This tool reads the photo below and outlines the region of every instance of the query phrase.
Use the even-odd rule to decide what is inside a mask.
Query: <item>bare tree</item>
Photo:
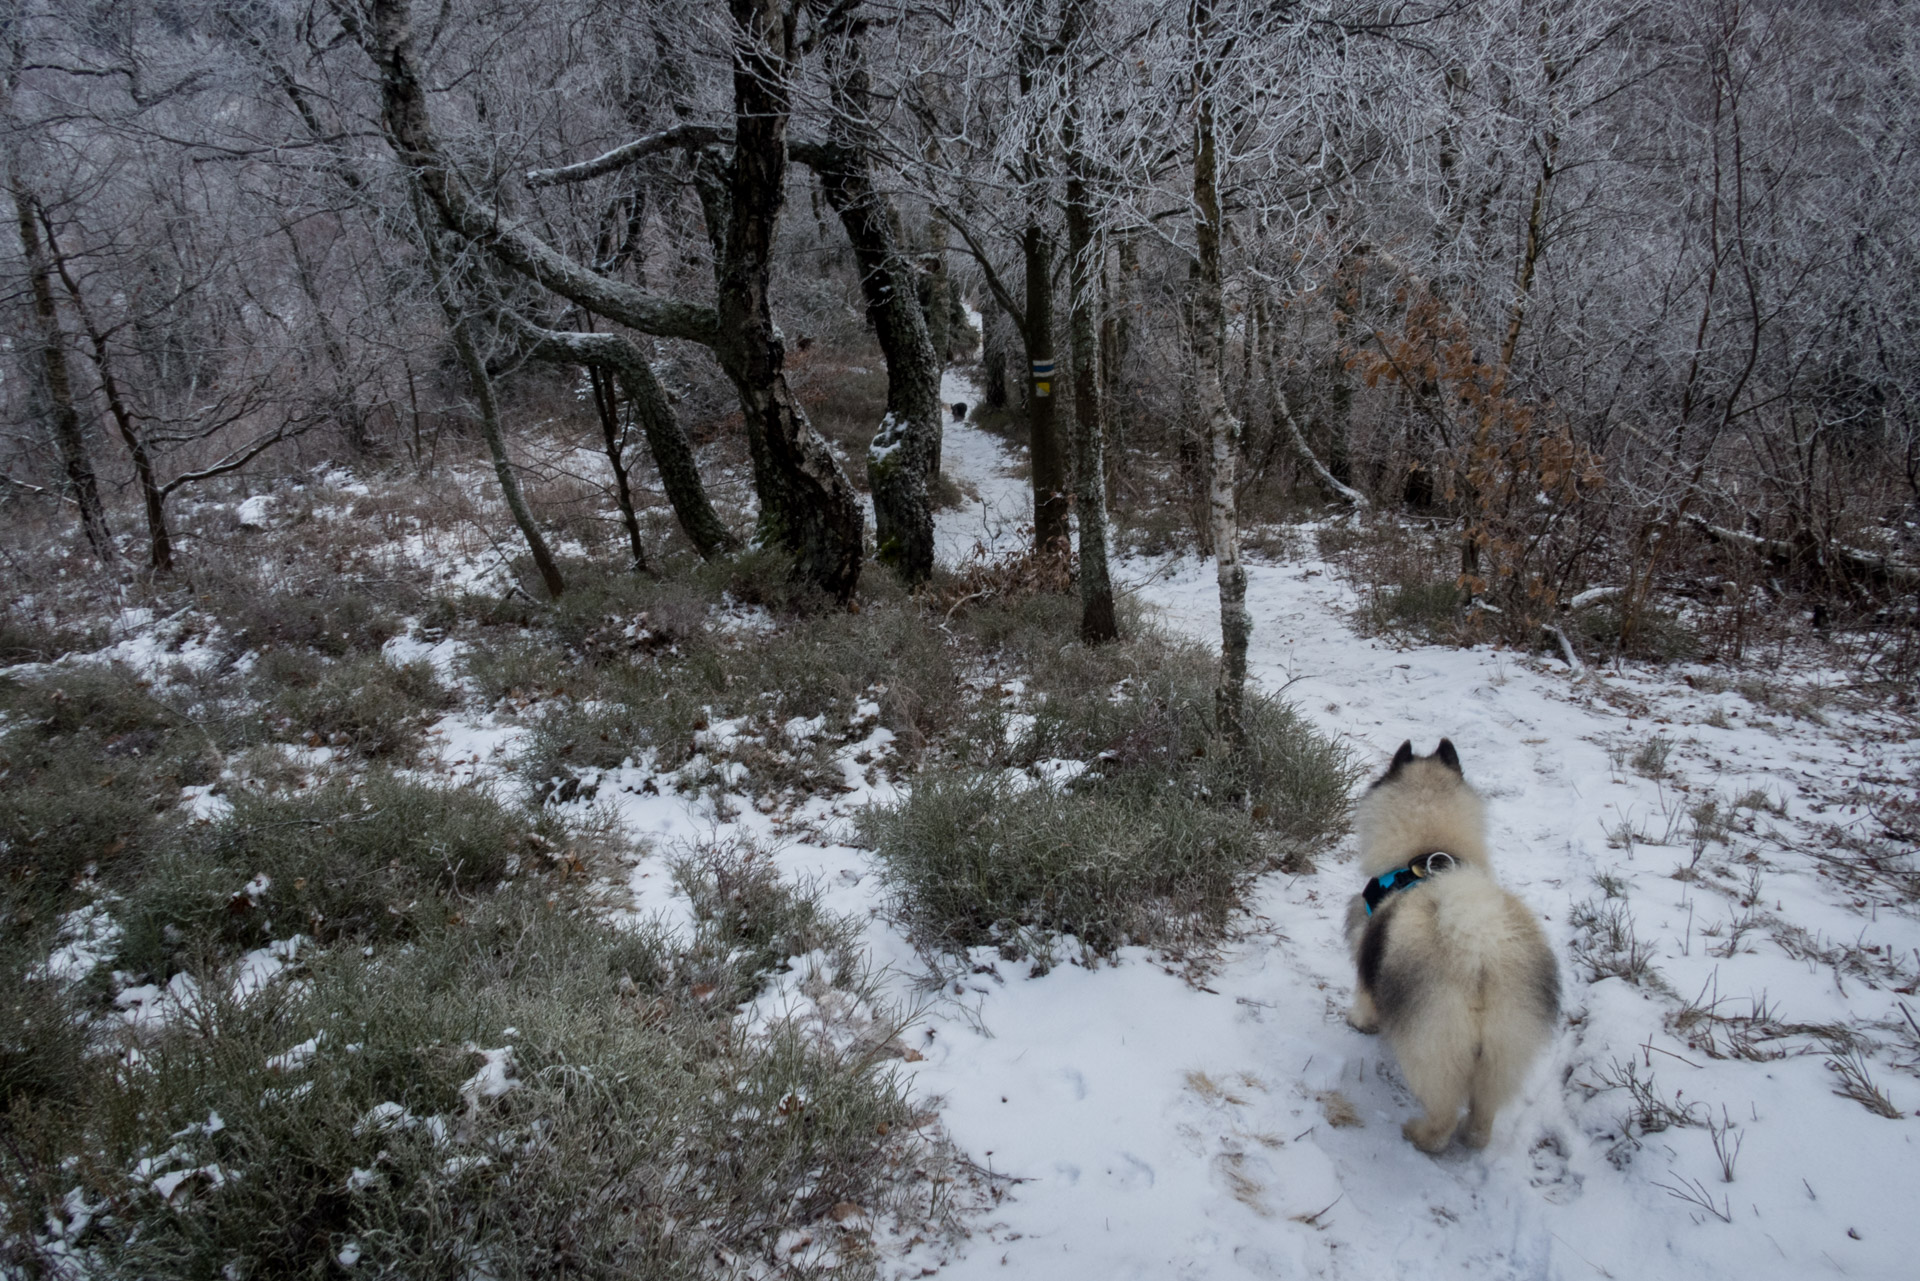
[[[1119,636],[1107,555],[1106,474],[1103,452],[1105,430],[1096,319],[1101,252],[1096,237],[1092,165],[1082,143],[1089,40],[1096,20],[1094,0],[1067,0],[1060,34],[1067,66],[1061,133],[1067,176],[1065,189],[1070,281],[1069,330],[1072,356],[1071,381],[1074,407],[1075,505],[1079,538],[1079,580],[1082,602],[1081,637],[1090,644],[1104,643]]]
[[[897,240],[898,214],[874,181],[877,126],[872,117],[872,88],[859,5],[841,3],[826,9],[823,34],[833,104],[825,143],[792,145],[793,155],[814,170],[851,243],[867,309],[888,366],[887,414],[868,449],[868,478],[874,502],[878,559],[895,566],[907,582],[926,580],[933,567],[933,520],[928,485],[937,470],[942,428],[940,381],[942,358],[929,328],[929,313],[921,301],[919,274]],[[945,297],[935,298],[934,309],[944,312]]]
[[[1217,728],[1237,755],[1246,754],[1245,691],[1251,619],[1246,607],[1247,577],[1240,558],[1235,482],[1238,425],[1227,406],[1222,368],[1226,321],[1222,287],[1222,241],[1224,222],[1219,189],[1219,144],[1214,96],[1222,33],[1216,18],[1214,0],[1190,0],[1187,19],[1192,61],[1194,229],[1198,268],[1194,283],[1194,354],[1197,365],[1201,415],[1205,423],[1210,470],[1209,485],[1210,539],[1216,561],[1222,637],[1220,678],[1216,693]]]

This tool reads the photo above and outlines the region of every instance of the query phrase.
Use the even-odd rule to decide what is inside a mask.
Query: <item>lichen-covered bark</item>
[[[857,585],[864,545],[864,519],[856,494],[822,438],[814,431],[784,375],[784,342],[771,314],[769,298],[773,242],[784,195],[796,13],[791,4],[771,4],[764,0],[729,0],[734,26],[735,143],[718,312],[717,354],[739,393],[761,504],[761,538],[795,553],[797,574],[837,600],[848,601]]]
[[[922,280],[897,239],[895,210],[874,182],[865,124],[870,85],[857,30],[844,30],[827,48],[834,107],[827,144],[795,153],[814,169],[828,201],[839,217],[853,250],[868,313],[888,366],[887,412],[867,451],[868,481],[874,505],[878,559],[894,568],[907,583],[923,582],[933,571],[933,521],[929,484],[937,468],[943,420],[939,388],[941,364],[921,296]]]
[[[1081,145],[1080,69],[1085,53],[1076,46],[1092,25],[1092,0],[1070,0],[1063,15],[1062,40],[1069,61],[1068,90],[1062,134],[1067,165],[1066,208],[1069,259],[1069,333],[1071,349],[1071,381],[1075,413],[1075,508],[1079,537],[1079,581],[1082,604],[1081,636],[1089,645],[1114,640],[1118,633],[1108,561],[1102,400],[1099,385],[1095,313],[1098,291],[1088,162]]]

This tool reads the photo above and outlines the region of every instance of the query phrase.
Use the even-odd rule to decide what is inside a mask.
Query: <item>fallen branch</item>
[[[1565,607],[1569,611],[1576,611],[1597,604],[1615,599],[1624,594],[1625,588],[1618,586],[1606,586],[1593,588],[1578,593],[1567,601]]]
[[[1550,624],[1543,626],[1543,631],[1557,641],[1573,675],[1577,679],[1585,675],[1584,665],[1578,657],[1569,639],[1561,628]]]
[[[1715,525],[1696,514],[1686,517],[1692,526],[1711,540],[1746,547],[1771,559],[1790,561],[1812,549],[1821,555],[1829,555],[1859,574],[1905,585],[1920,584],[1920,567],[1904,564],[1881,555],[1835,543],[1811,549],[1782,540],[1767,538]]]
[[[1291,412],[1285,393],[1274,373],[1272,347],[1272,325],[1263,325],[1267,338],[1259,343],[1262,372],[1267,385],[1270,414],[1283,429],[1293,452],[1312,475],[1321,489],[1334,499],[1344,502],[1358,511],[1369,509],[1370,503],[1362,493],[1338,480],[1316,456]]]

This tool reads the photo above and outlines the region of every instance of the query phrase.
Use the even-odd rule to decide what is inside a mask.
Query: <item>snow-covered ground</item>
[[[893,1254],[895,1275],[1087,1277],[1702,1277],[1911,1275],[1920,1189],[1920,1085],[1884,1047],[1864,1062],[1904,1117],[1890,1120],[1833,1091],[1844,1083],[1818,1025],[1845,1025],[1892,1045],[1920,964],[1914,911],[1820,873],[1831,821],[1866,835],[1874,825],[1846,804],[1863,774],[1912,786],[1918,754],[1906,722],[1828,708],[1823,724],[1772,713],[1681,671],[1602,671],[1576,683],[1563,666],[1489,649],[1399,648],[1357,637],[1345,620],[1356,599],[1328,566],[1310,557],[1250,568],[1253,673],[1377,768],[1404,737],[1424,751],[1451,735],[1490,806],[1500,873],[1542,915],[1561,959],[1567,1015],[1552,1047],[1482,1153],[1420,1154],[1399,1133],[1413,1106],[1382,1043],[1343,1023],[1352,977],[1339,931],[1345,900],[1357,887],[1349,842],[1310,876],[1267,876],[1215,967],[1198,981],[1137,948],[1101,969],[1062,966],[1037,979],[983,951],[973,972],[949,976],[908,1038],[918,1091],[938,1099],[945,1131],[997,1188],[954,1253],[928,1243]],[[942,555],[1010,549],[1027,512],[1000,442],[958,423],[947,433],[945,465],[983,500],[941,518]],[[924,966],[885,921],[868,857],[854,848],[787,842],[782,868],[826,883],[833,907],[867,914],[876,961],[893,966],[900,1000],[925,1002]],[[1210,562],[1128,562],[1121,577],[1171,625],[1217,644],[1217,610]],[[1580,909],[1631,927],[1651,969],[1641,983],[1590,978],[1577,949],[1594,931],[1575,924]],[[1694,858],[1689,809],[1714,796],[1736,820]],[[1669,744],[1663,777],[1645,777],[1628,763],[1654,737]],[[1630,1127],[1629,1069],[1651,1099],[1652,1117]],[[1732,1023],[1678,1021],[1689,1001]],[[840,812],[879,796],[859,790],[838,802]],[[1728,1054],[1742,1031],[1749,1057]]]
[[[1888,881],[1846,867],[1877,840],[1890,876],[1911,865],[1913,837],[1888,833],[1871,793],[1912,794],[1920,761],[1911,721],[1875,707],[1795,695],[1818,674],[1754,664],[1746,694],[1709,669],[1602,669],[1577,680],[1559,663],[1491,649],[1402,648],[1357,636],[1347,621],[1357,598],[1331,567],[1310,554],[1249,567],[1253,673],[1376,770],[1407,737],[1423,752],[1450,735],[1490,805],[1499,873],[1542,914],[1561,961],[1566,1014],[1553,1046],[1483,1152],[1424,1156],[1399,1136],[1413,1105],[1383,1044],[1345,1026],[1352,977],[1339,926],[1357,879],[1348,842],[1308,875],[1262,878],[1232,938],[1198,971],[1136,948],[1098,969],[1062,964],[1040,978],[985,951],[936,980],[891,922],[871,854],[847,843],[859,807],[896,799],[892,784],[858,764],[889,735],[877,722],[840,753],[847,790],[779,813],[661,785],[646,758],[604,774],[592,799],[641,844],[631,875],[635,909],[673,921],[689,914],[667,860],[692,845],[745,837],[771,850],[782,872],[820,886],[827,908],[859,917],[889,998],[918,1014],[899,1064],[964,1159],[961,1240],[883,1237],[886,1275],[1227,1278],[1244,1276],[1717,1278],[1914,1275],[1920,1199],[1920,1026],[1912,1026],[1920,925]],[[938,552],[947,563],[1019,549],[1031,502],[1006,445],[966,423],[950,423],[944,469],[977,498],[939,515]],[[1119,562],[1116,578],[1169,626],[1218,644],[1212,564],[1179,558]],[[436,772],[454,781],[497,781],[527,731],[509,718],[461,715],[437,726]],[[818,1012],[800,963],[742,1017]],[[1864,1068],[1901,1116],[1884,1117],[1837,1093],[1850,1063]],[[454,642],[392,641],[394,659],[426,658],[451,675]],[[104,943],[80,920],[50,965],[79,966]],[[139,665],[158,660],[141,618],[111,655]],[[1589,954],[1628,970],[1636,946],[1640,981],[1593,977]],[[972,404],[974,388],[949,372],[943,399]],[[701,733],[717,749],[737,727],[720,720]]]

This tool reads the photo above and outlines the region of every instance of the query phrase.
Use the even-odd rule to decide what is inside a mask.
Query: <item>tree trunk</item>
[[[1103,311],[1101,334],[1101,366],[1106,432],[1105,453],[1110,477],[1116,482],[1128,477],[1132,414],[1131,399],[1127,391],[1126,368],[1131,352],[1133,291],[1139,268],[1137,234],[1130,230],[1118,234],[1117,271]]]
[[[1059,423],[1055,393],[1059,380],[1055,364],[1052,285],[1053,245],[1049,234],[1036,220],[1027,226],[1022,239],[1025,274],[1025,348],[1029,366],[1028,409],[1030,464],[1034,502],[1034,549],[1039,554],[1063,554],[1069,545],[1068,452]]]
[[[157,481],[150,454],[116,378],[106,333],[96,324],[77,281],[60,251],[52,224],[42,214],[48,253],[88,338],[110,416],[132,462],[142,498],[149,539],[149,567],[156,573],[170,573],[174,567],[171,537],[165,514],[165,493]]]
[[[41,215],[37,200],[15,180],[12,189],[19,239],[28,270],[35,319],[39,328],[41,366],[48,403],[50,431],[73,499],[79,510],[82,530],[95,556],[105,565],[117,560],[73,394],[66,354],[66,336],[61,326],[52,286],[52,269],[37,226]]]
[[[1081,69],[1085,54],[1077,45],[1092,25],[1093,0],[1068,0],[1060,35],[1068,60],[1068,85],[1062,136],[1067,165],[1066,218],[1069,251],[1071,374],[1075,419],[1075,507],[1079,536],[1079,582],[1082,604],[1081,638],[1091,645],[1117,639],[1118,631],[1108,564],[1103,419],[1099,380],[1095,315],[1099,262],[1096,254],[1087,159],[1081,146]]]
[[[1200,285],[1200,263],[1191,261],[1186,291],[1180,300],[1183,339],[1190,349],[1181,366],[1182,389],[1178,422],[1177,461],[1183,496],[1195,536],[1197,554],[1205,558],[1212,555],[1211,517],[1208,503],[1206,421],[1200,377],[1201,360],[1199,349],[1202,343],[1196,300]],[[1218,347],[1214,355],[1217,367]]]
[[[665,491],[681,527],[703,559],[711,560],[736,551],[740,543],[711,506],[699,473],[693,447],[643,353],[624,337],[613,333],[584,333],[546,329],[526,320],[504,306],[499,312],[536,359],[607,369],[616,374],[630,406],[641,425]]]
[[[1050,162],[1047,132],[1042,112],[1036,112],[1025,141],[1022,168],[1028,217],[1021,238],[1024,273],[1024,321],[1020,327],[1028,362],[1028,409],[1030,466],[1034,500],[1034,550],[1040,554],[1065,554],[1069,546],[1069,450],[1059,422],[1056,392],[1060,382],[1055,363],[1053,320],[1054,241],[1045,223],[1050,202]],[[1030,104],[1039,93],[1047,64],[1058,59],[1058,42],[1049,38],[1039,24],[1045,6],[1035,3],[1025,17],[1019,56],[1019,91]]]
[[[565,583],[526,504],[506,449],[498,406],[491,379],[470,332],[470,321],[460,315],[456,306],[448,298],[445,305],[456,351],[470,379],[480,413],[482,430],[504,499],[526,542],[549,597],[557,598],[564,593]]]
[[[770,312],[769,295],[773,242],[784,195],[796,13],[791,4],[770,4],[765,0],[730,0],[734,31],[735,138],[723,278],[718,300],[717,350],[740,396],[761,504],[761,538],[794,551],[798,576],[844,604],[857,586],[864,546],[864,519],[858,499],[837,461],[812,427],[784,377],[784,342]]]
[[[876,524],[877,558],[892,567],[910,585],[930,577],[934,561],[934,528],[929,483],[937,472],[943,419],[940,389],[942,339],[936,343],[928,322],[937,312],[944,318],[944,271],[934,280],[915,270],[898,241],[895,210],[873,182],[868,119],[870,82],[858,31],[846,30],[829,46],[827,60],[834,106],[827,145],[808,149],[805,158],[819,178],[828,201],[839,216],[852,249],[867,309],[888,367],[887,413],[868,448],[867,466]],[[923,288],[933,290],[931,304],[920,296]]]
[[[484,439],[489,451],[503,498],[526,543],[550,598],[559,598],[565,591],[565,583],[526,504],[508,455],[493,384],[471,332],[471,322],[458,305],[449,274],[436,245],[437,232],[417,192],[414,196],[416,218],[423,240],[426,261],[438,299],[445,314],[458,357],[469,378],[476,399]]]
[[[366,412],[359,402],[354,377],[346,351],[334,326],[295,229],[288,225],[286,233],[298,283],[313,312],[323,348],[333,375],[335,406],[344,426],[349,447],[361,458],[378,453],[378,446],[370,432]]]
[[[1194,346],[1198,364],[1198,382],[1210,461],[1209,508],[1221,614],[1222,648],[1220,679],[1216,691],[1217,727],[1235,754],[1244,760],[1248,747],[1244,713],[1248,644],[1251,626],[1246,604],[1247,576],[1240,562],[1234,480],[1237,429],[1226,403],[1222,376],[1225,318],[1222,279],[1221,244],[1223,223],[1218,186],[1218,163],[1213,95],[1214,67],[1212,0],[1192,0],[1189,12],[1190,33],[1195,49],[1194,192],[1198,273],[1194,298]]]
[[[624,459],[626,429],[620,418],[620,407],[615,378],[611,373],[596,366],[587,366],[595,406],[602,430],[603,445],[615,482],[615,493],[624,528],[629,540],[633,572],[651,574],[632,498],[628,474]]]

